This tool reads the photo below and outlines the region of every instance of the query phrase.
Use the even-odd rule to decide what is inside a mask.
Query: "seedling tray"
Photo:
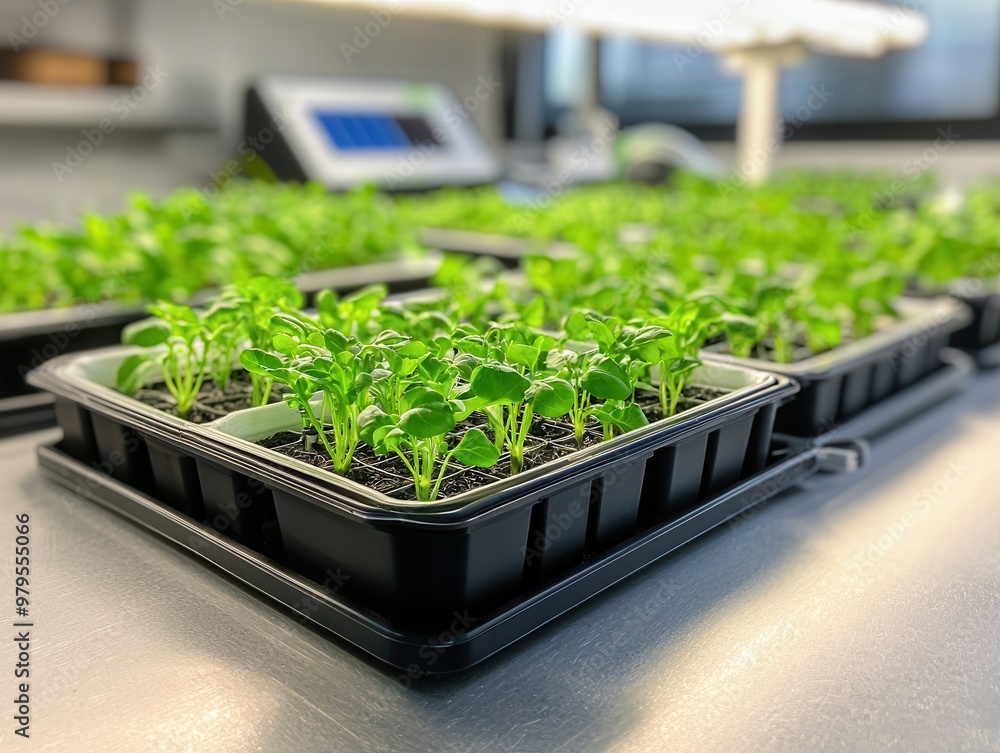
[[[256,440],[300,423],[295,411],[282,403],[238,412],[201,427],[162,413],[111,389],[117,367],[132,349],[122,347],[50,361],[30,376],[32,384],[57,394],[57,417],[64,431],[63,450],[71,456],[304,575],[319,580],[329,571],[347,573],[343,594],[354,603],[379,614],[401,630],[443,630],[456,610],[483,614],[621,544],[641,529],[677,518],[765,467],[777,405],[795,394],[799,386],[787,378],[727,365],[711,365],[694,374],[694,383],[726,391],[724,395],[668,419],[523,472],[432,503],[398,500],[255,444]]]
[[[978,279],[964,279],[956,281],[947,288],[943,288],[936,293],[950,295],[966,304],[972,313],[971,321],[965,326],[955,331],[951,336],[950,345],[971,352],[981,368],[994,368],[1000,365],[1000,292],[995,292],[996,284],[992,285],[993,291],[987,288],[988,283]]]
[[[971,308],[973,315],[972,321],[965,327],[955,332],[950,343],[956,347],[977,351],[987,349],[1000,343],[1000,293],[981,295],[965,295],[954,290],[950,293]]]
[[[64,308],[0,315],[0,437],[52,425],[54,418],[51,396],[33,393],[24,381],[25,374],[43,362],[60,354],[84,351],[118,344],[123,326],[146,316],[143,306],[103,302]],[[370,284],[385,283],[393,293],[425,288],[440,264],[439,256],[432,254],[420,259],[408,259],[312,272],[299,276],[295,282],[310,302],[319,291],[326,289],[349,292]],[[204,291],[195,300],[207,300],[211,291]]]
[[[877,436],[907,417],[963,387],[975,374],[971,357],[946,348],[938,370],[814,441],[775,438],[764,469],[724,492],[709,497],[670,519],[640,529],[634,536],[598,556],[588,557],[549,582],[529,584],[519,596],[487,613],[462,613],[443,630],[406,630],[345,596],[346,572],[334,570],[309,578],[291,568],[281,553],[268,557],[169,505],[112,478],[106,472],[71,457],[64,442],[38,448],[43,473],[75,493],[119,513],[208,562],[297,614],[301,620],[313,622],[381,661],[399,669],[398,678],[407,685],[429,674],[459,671],[475,665],[692,540],[796,484],[823,467],[824,447],[847,443],[852,438]]]
[[[967,387],[974,380],[976,373],[976,361],[968,353],[950,347],[942,350],[939,355],[939,366],[920,380],[872,405],[851,418],[828,429],[813,441],[816,447],[830,447],[846,442],[874,439],[895,428]],[[795,441],[790,437],[779,435],[784,441]]]
[[[991,369],[1000,367],[1000,342],[988,347],[972,351],[978,366],[983,369]]]
[[[443,629],[408,630],[347,598],[344,587],[351,582],[344,571],[333,570],[311,579],[279,559],[269,557],[241,543],[78,460],[60,444],[41,446],[38,451],[41,468],[51,479],[86,498],[120,514],[194,554],[294,612],[301,620],[313,622],[377,659],[400,670],[397,678],[407,686],[427,675],[459,671],[472,667],[678,548],[808,477],[818,469],[816,448],[777,445],[767,468],[724,492],[703,500],[682,514],[649,527],[598,556],[591,557],[562,572],[558,579],[526,588],[517,597],[487,612],[459,611]]]
[[[555,255],[572,255],[574,247],[570,244],[555,242],[547,242],[524,238],[472,231],[437,228],[425,228],[420,230],[419,237],[422,243],[428,247],[443,252],[495,258],[509,268],[517,268],[524,257],[533,252]]]
[[[941,351],[947,346],[953,333],[969,323],[973,315],[964,304],[950,297],[931,298],[900,298],[899,307],[903,320],[869,337],[849,343],[825,353],[790,364],[781,364],[761,359],[742,359],[709,350],[703,354],[707,360],[720,363],[740,364],[793,378],[801,385],[800,394],[777,412],[775,430],[782,434],[804,437],[816,437],[913,384],[941,366]]]

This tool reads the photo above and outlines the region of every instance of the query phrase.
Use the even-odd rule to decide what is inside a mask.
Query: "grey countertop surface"
[[[850,477],[818,477],[663,560],[474,670],[405,687],[395,676],[337,640],[309,628],[246,588],[117,516],[70,494],[39,476],[33,447],[59,435],[51,431],[0,441],[0,497],[8,540],[0,543],[0,584],[13,594],[14,513],[30,512],[32,532],[32,738],[14,741],[11,705],[4,711],[3,749],[70,751],[409,753],[454,751],[540,753],[606,751],[1000,751],[1000,373],[995,373],[874,444],[871,465]],[[13,698],[15,679],[6,667],[0,674],[0,698]],[[12,669],[16,646],[4,640],[2,662]]]

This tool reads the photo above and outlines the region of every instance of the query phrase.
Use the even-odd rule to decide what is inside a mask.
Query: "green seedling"
[[[437,391],[427,387],[415,385],[406,392],[400,405],[401,413],[388,413],[376,405],[368,406],[359,417],[360,436],[381,455],[393,453],[400,458],[412,476],[417,500],[426,502],[436,500],[450,462],[454,459],[468,466],[488,468],[496,464],[500,454],[494,445],[479,428],[468,429],[454,446],[449,445],[447,437],[466,410],[461,401],[448,400]]]
[[[228,300],[239,310],[240,324],[238,333],[243,335],[250,348],[261,350],[270,348],[276,331],[275,313],[296,311],[302,306],[303,300],[301,293],[290,283],[270,277],[258,276],[236,284],[224,293],[224,300]],[[252,387],[251,405],[260,407],[269,401],[273,384],[271,377],[265,373],[249,371]]]
[[[468,391],[462,396],[468,407],[484,412],[498,449],[505,447],[510,453],[511,472],[516,474],[523,470],[525,447],[535,415],[547,418],[558,418],[567,414],[573,405],[573,388],[568,382],[546,369],[546,356],[555,344],[553,336],[532,332],[529,328],[513,325],[498,325],[490,328],[483,337],[467,336],[455,344],[470,369]]]
[[[131,355],[124,360],[117,373],[118,388],[127,394],[133,394],[146,384],[150,376],[158,372],[175,401],[178,417],[187,418],[206,379],[212,376],[223,386],[227,383],[236,357],[237,343],[234,334],[238,326],[238,309],[221,300],[202,313],[187,307],[163,302],[149,307],[152,318],[128,326],[123,332],[123,342],[143,348],[141,352]]]
[[[343,475],[349,471],[359,440],[358,416],[371,402],[369,391],[374,381],[373,371],[377,362],[365,354],[365,348],[355,338],[333,330],[303,330],[294,335],[279,332],[274,337],[274,354],[258,349],[245,350],[239,358],[248,372],[260,374],[288,388],[284,400],[300,412],[304,429],[312,431],[317,436],[330,457],[334,472]],[[317,405],[315,399],[318,394],[320,398]]]

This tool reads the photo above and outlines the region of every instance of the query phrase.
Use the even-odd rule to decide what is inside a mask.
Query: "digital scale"
[[[473,121],[471,112],[445,84],[371,78],[292,75],[269,75],[258,80],[247,92],[245,132],[241,153],[258,152],[280,180],[317,181],[332,190],[344,190],[365,182],[389,190],[417,190],[450,185],[488,184],[499,179],[502,166]]]

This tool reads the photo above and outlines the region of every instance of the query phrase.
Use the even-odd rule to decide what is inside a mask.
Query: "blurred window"
[[[822,85],[833,95],[809,120],[822,124],[976,120],[997,117],[1000,106],[1000,0],[907,0],[904,8],[918,7],[929,19],[931,33],[923,45],[911,50],[895,51],[875,60],[814,54],[798,66],[786,70],[782,78],[781,112],[793,112],[807,100],[812,87]],[[739,103],[740,79],[724,71],[717,56],[697,49],[643,43],[621,39],[605,39],[601,45],[601,100],[627,123],[658,119],[689,127],[731,126],[735,122]],[[582,40],[572,32],[560,30],[551,35],[547,55],[547,98],[551,115],[573,103],[580,69],[575,63],[581,53]]]

